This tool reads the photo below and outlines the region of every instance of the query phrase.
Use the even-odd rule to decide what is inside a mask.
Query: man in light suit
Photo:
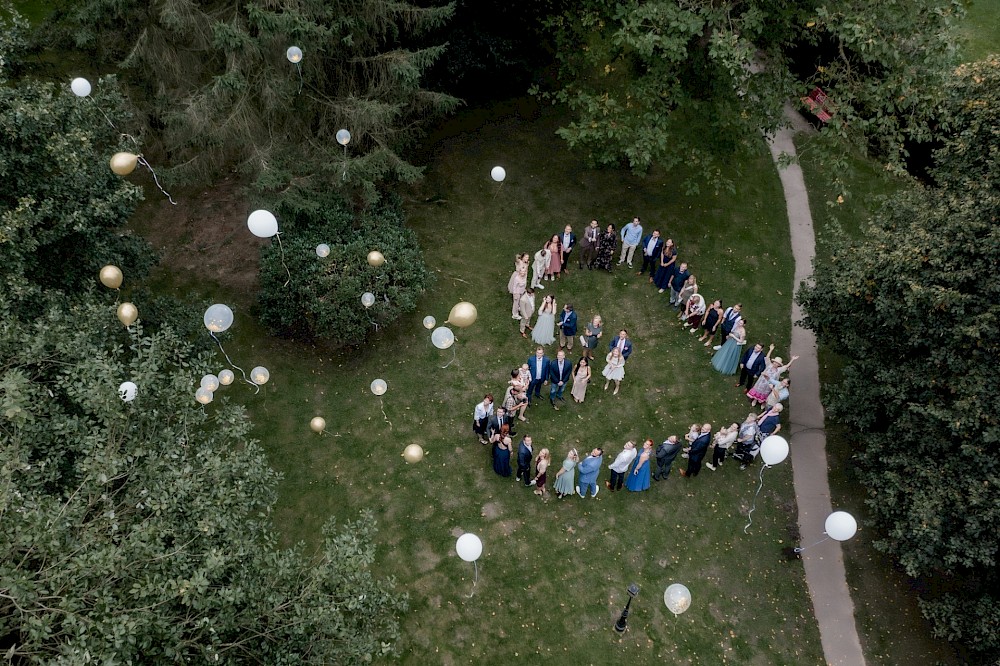
[[[609,346],[609,352],[616,347],[618,347],[623,358],[627,360],[632,351],[633,347],[632,343],[628,336],[626,329],[622,329],[619,333],[617,337],[611,339]]]
[[[565,352],[561,350],[557,354],[557,359],[549,363],[549,373],[550,389],[549,396],[550,402],[554,409],[558,411],[559,407],[555,404],[555,399],[565,402],[563,396],[563,392],[572,375],[572,363],[565,358]]]
[[[578,264],[581,270],[586,266],[589,270],[593,261],[596,257],[598,240],[600,233],[599,225],[597,220],[592,220],[589,226],[585,229],[583,237],[580,243],[581,247],[581,252]]]
[[[599,489],[597,482],[597,478],[603,461],[603,450],[600,448],[595,448],[586,459],[580,462],[577,468],[579,472],[577,489],[577,494],[582,498],[586,497],[587,491],[592,490],[591,497],[596,499]]]
[[[649,282],[653,282],[653,276],[658,266],[661,253],[663,246],[663,240],[661,239],[659,230],[654,230],[653,232],[642,239],[640,246],[642,250],[643,263],[640,270],[636,275],[641,275],[648,272],[649,278]]]
[[[526,330],[532,330],[530,323],[531,317],[534,315],[536,306],[534,289],[529,286],[519,299],[519,313],[521,317],[519,324],[520,331],[522,338],[527,338]]]
[[[531,379],[529,384],[527,396],[529,407],[533,396],[539,398],[541,397],[541,387],[549,377],[549,368],[550,360],[544,356],[544,350],[541,346],[537,347],[535,355],[531,357],[527,360]]]
[[[567,270],[567,264],[572,250],[575,246],[577,241],[576,235],[573,233],[571,225],[566,225],[564,231],[560,236],[560,240],[564,251],[562,257],[561,270],[565,273]]]
[[[766,359],[763,349],[762,344],[758,343],[752,348],[748,350],[743,354],[739,366],[741,370],[739,380],[734,386],[738,387],[745,385],[747,392],[753,387],[757,379],[766,367]]]
[[[571,351],[574,343],[574,338],[577,332],[577,315],[574,310],[572,304],[566,303],[558,324],[559,332],[559,339],[560,349],[565,348]]]

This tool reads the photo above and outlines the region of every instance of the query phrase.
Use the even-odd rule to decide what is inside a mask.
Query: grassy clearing
[[[687,482],[675,475],[644,493],[542,502],[529,491],[493,474],[488,453],[470,433],[472,408],[486,391],[501,395],[510,370],[527,358],[535,346],[517,336],[505,287],[517,251],[533,251],[568,222],[578,230],[592,217],[620,225],[636,214],[674,238],[708,296],[745,302],[751,340],[773,341],[787,354],[792,269],[782,194],[767,154],[745,166],[736,195],[687,197],[679,192],[680,177],[654,174],[644,180],[622,172],[588,170],[553,135],[559,120],[522,100],[462,114],[426,140],[427,179],[409,194],[409,215],[438,279],[416,312],[358,350],[338,351],[268,338],[247,314],[255,293],[244,280],[229,286],[211,270],[198,274],[160,270],[159,288],[229,300],[238,312],[226,350],[246,368],[261,362],[271,370],[272,380],[256,398],[235,385],[228,394],[247,404],[274,465],[284,474],[276,520],[286,542],[316,542],[323,521],[372,508],[380,527],[378,569],[411,595],[401,646],[405,663],[503,663],[514,657],[556,657],[560,663],[592,663],[618,657],[640,663],[822,664],[821,650],[800,564],[783,561],[780,550],[796,540],[796,518],[789,465],[769,470],[749,535],[742,533],[757,477],[730,464]],[[605,446],[612,457],[626,439],[683,434],[694,420],[724,425],[746,416],[745,403],[731,381],[713,372],[706,350],[676,325],[664,298],[632,271],[612,274],[574,271],[546,291],[573,302],[582,319],[600,312],[609,330],[625,325],[636,343],[619,397],[591,385],[586,404],[555,412],[546,404],[532,408],[518,432],[551,449],[557,466],[570,447]],[[481,313],[475,326],[457,332],[456,363],[441,369],[452,353],[435,350],[419,321],[428,313],[443,322],[452,303],[472,300]],[[473,568],[454,555],[454,540],[463,530],[479,534],[485,545],[478,584],[473,588]],[[683,616],[670,617],[662,601],[664,587],[680,580],[692,590],[695,605]],[[642,586],[623,639],[610,630],[633,580]],[[406,465],[399,456],[405,445],[416,442],[428,452],[422,464]],[[329,433],[319,437],[307,429],[310,417],[324,415]],[[380,401],[367,387],[378,376],[388,381],[389,391]],[[507,168],[508,179],[500,188],[487,175],[496,163]],[[179,225],[209,223],[188,218]],[[199,247],[181,249],[197,257]]]
[[[972,0],[966,3],[967,15],[961,27],[960,32],[965,41],[963,52],[966,58],[971,61],[981,60],[987,55],[1000,52],[1000,3],[996,0]]]
[[[843,544],[845,562],[859,631],[867,663],[874,665],[958,663],[948,644],[931,638],[929,627],[920,614],[915,593],[919,584],[905,575],[890,558],[875,549],[872,543],[878,536],[867,517],[866,491],[856,480],[853,470],[851,433],[827,420],[827,447],[833,505],[858,517],[861,528],[856,537]],[[830,236],[830,225],[837,225],[853,237],[861,237],[877,199],[897,191],[904,183],[887,175],[879,166],[861,158],[851,160],[849,173],[843,174],[850,194],[844,205],[829,205],[837,193],[828,188],[829,179],[824,176],[817,156],[805,150],[802,165],[810,195],[812,212],[817,238],[817,253],[820,261],[830,253],[822,244]],[[820,348],[820,377],[822,386],[830,386],[839,379],[842,359],[828,350]]]

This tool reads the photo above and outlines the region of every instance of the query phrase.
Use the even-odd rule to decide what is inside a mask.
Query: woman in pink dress
[[[558,235],[553,235],[551,239],[545,246],[550,252],[550,256],[549,265],[546,271],[545,280],[556,280],[560,275],[563,258],[563,250],[561,242]]]

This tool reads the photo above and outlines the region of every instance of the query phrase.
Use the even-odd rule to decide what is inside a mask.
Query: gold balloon
[[[402,455],[407,463],[416,463],[421,461],[424,456],[424,451],[418,444],[411,444],[406,446]]]
[[[117,318],[127,327],[133,324],[137,319],[139,314],[136,306],[129,302],[124,302],[119,305],[117,309]]]
[[[111,265],[107,265],[100,270],[99,277],[101,283],[105,286],[112,289],[118,289],[122,285],[123,279],[123,273],[117,266]]]
[[[450,312],[447,323],[451,323],[456,326],[464,328],[472,325],[476,321],[478,314],[476,307],[472,304],[468,302],[460,302],[453,307]]]
[[[377,250],[373,250],[367,254],[367,261],[370,266],[375,267],[380,267],[384,264],[386,260],[383,254]]]
[[[118,175],[123,176],[131,174],[135,169],[139,158],[134,154],[126,152],[118,152],[113,155],[110,161],[110,167],[113,172]]]
[[[326,423],[324,418],[318,416],[313,418],[310,422],[310,426],[311,430],[317,433],[322,433],[326,427]]]

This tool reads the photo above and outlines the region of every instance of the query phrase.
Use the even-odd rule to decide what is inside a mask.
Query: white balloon
[[[316,248],[316,253],[318,257],[324,258],[329,256],[331,250],[329,245],[324,243],[320,243]]]
[[[382,379],[376,379],[372,381],[370,388],[373,394],[379,396],[385,394],[387,390],[387,383]]]
[[[266,384],[269,379],[269,372],[264,366],[256,366],[251,371],[251,381],[255,384],[259,386]]]
[[[436,325],[436,320],[433,316],[427,315],[429,316],[424,317],[423,322],[424,327],[429,330],[433,329]]]
[[[213,392],[219,388],[220,384],[220,378],[213,374],[207,374],[200,380],[200,387]]]
[[[274,215],[270,212],[266,210],[256,210],[250,214],[247,221],[248,227],[254,235],[263,238],[269,238],[278,233],[278,224]]]
[[[362,294],[361,301],[365,308],[371,307],[375,302],[375,296],[370,292],[366,292]]]
[[[459,537],[456,544],[456,549],[457,553],[461,559],[467,562],[474,562],[480,557],[483,547],[482,543],[478,536],[470,533],[466,533]]]
[[[220,384],[228,386],[232,384],[235,379],[235,375],[230,369],[225,369],[219,372],[218,376]]]
[[[71,91],[77,96],[82,98],[89,96],[92,90],[92,87],[90,83],[87,79],[78,77],[73,79],[71,82]]]
[[[226,304],[214,304],[206,310],[204,317],[204,324],[207,329],[212,332],[223,332],[230,328],[234,319],[233,311]]]
[[[118,394],[122,401],[127,402],[132,402],[136,396],[138,388],[136,384],[130,381],[125,381],[118,388]]]
[[[339,129],[336,134],[336,139],[339,144],[343,146],[347,146],[351,140],[351,133],[346,129]]]
[[[691,606],[691,593],[684,584],[674,583],[667,587],[664,593],[664,600],[665,604],[670,611],[676,615],[678,615],[686,611]]]
[[[303,56],[303,52],[299,47],[295,46],[290,46],[286,51],[286,58],[292,63],[298,64],[302,60]]]
[[[505,180],[506,174],[505,169],[500,166],[494,166],[490,173],[492,179],[497,182],[501,182]]]
[[[853,537],[857,531],[857,520],[850,514],[843,511],[837,511],[830,514],[825,522],[825,531],[831,538],[840,541],[845,541]]]
[[[432,333],[431,339],[434,346],[443,350],[451,347],[455,340],[453,331],[446,327],[437,327]]]
[[[785,460],[789,452],[789,447],[788,443],[784,438],[777,435],[772,435],[765,438],[761,444],[760,452],[763,462],[767,465],[775,465]]]
[[[199,388],[195,393],[195,397],[196,401],[203,405],[209,404],[213,401],[214,397],[212,392],[205,388]]]

